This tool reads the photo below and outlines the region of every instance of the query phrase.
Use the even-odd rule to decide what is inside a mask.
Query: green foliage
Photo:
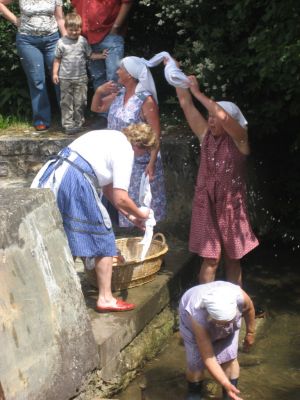
[[[23,72],[16,49],[15,42],[16,28],[11,24],[2,18],[0,18],[0,63],[1,85],[0,113],[7,116],[12,115],[27,117],[30,115],[30,100],[27,85],[26,78]],[[14,5],[9,8],[18,15],[18,9],[17,5]]]
[[[153,48],[159,45],[172,44],[165,49],[174,54],[182,63],[184,70],[197,76],[200,80],[200,84],[207,94],[216,98],[229,98],[237,102],[249,117],[251,127],[261,126],[263,120],[264,129],[260,134],[273,133],[283,120],[299,115],[300,109],[300,3],[293,0],[256,1],[252,0],[180,0],[171,2],[167,0],[139,0],[140,7],[137,15],[140,22],[151,9],[155,17],[151,24],[147,25],[154,37],[149,42]],[[164,40],[156,39],[160,35]]]
[[[146,21],[146,35],[151,34],[151,39],[140,53],[134,53],[134,45],[131,53],[152,56],[156,51],[167,50],[181,61],[184,72],[198,76],[201,89],[215,99],[227,99],[236,102],[247,116],[254,160],[257,164],[257,201],[255,205],[257,217],[261,224],[269,225],[269,233],[281,235],[280,231],[300,233],[300,215],[299,211],[300,193],[299,179],[300,167],[299,147],[300,141],[299,123],[300,103],[300,2],[292,0],[213,0],[140,0],[135,16],[140,25],[133,26],[133,31],[140,32],[141,21]],[[281,222],[275,228],[272,223],[276,220]],[[145,37],[140,38],[142,43]]]
[[[19,119],[18,117],[9,115],[10,116],[3,116],[1,113],[0,115],[0,130],[3,129],[5,129],[13,126],[17,126],[24,125],[24,120]]]

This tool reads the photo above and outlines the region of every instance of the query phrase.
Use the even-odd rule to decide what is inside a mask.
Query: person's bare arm
[[[0,0],[0,13],[6,20],[10,22],[16,26],[19,26],[19,18],[12,12],[11,12],[7,6],[12,3],[12,0]]]
[[[133,1],[126,3],[122,3],[118,14],[115,20],[111,30],[110,33],[113,34],[118,34],[120,30],[123,26],[128,16],[130,10],[133,4]]]
[[[214,353],[212,343],[209,334],[206,329],[202,326],[194,319],[190,317],[192,325],[192,329],[195,336],[199,351],[205,365],[208,370],[211,374],[226,390],[231,398],[235,400],[243,400],[238,396],[239,390],[233,385],[232,385],[225,373],[221,367],[218,363]]]
[[[112,184],[103,187],[103,192],[105,196],[117,209],[120,212],[131,222],[138,227],[142,229],[144,228],[144,224],[149,215],[149,210],[142,210],[136,206],[133,200],[129,197],[128,192],[122,189],[114,188],[113,188]]]
[[[60,32],[61,36],[65,36],[67,33],[65,27],[63,10],[62,6],[56,6],[55,9],[54,15],[57,22],[58,28]]]
[[[239,150],[244,154],[249,154],[250,152],[248,141],[248,133],[246,128],[244,128],[221,107],[218,103],[211,99],[207,97],[204,93],[200,91],[197,80],[195,76],[189,76],[190,84],[190,90],[193,95],[197,100],[201,102],[204,107],[208,110],[209,114],[213,116],[218,119],[226,133],[231,136]]]
[[[242,289],[242,292],[244,300],[243,315],[245,322],[246,328],[246,332],[244,340],[244,343],[243,347],[244,351],[249,351],[252,345],[254,344],[255,340],[255,309],[252,301],[248,294],[244,291]]]
[[[58,74],[61,62],[61,59],[57,58],[55,58],[53,63],[52,78],[54,84],[59,84],[59,78]]]
[[[206,119],[202,115],[197,109],[194,104],[189,89],[176,88],[176,91],[179,102],[188,123],[193,132],[198,138],[201,143],[207,131],[208,125]]]
[[[157,157],[160,147],[160,132],[161,134],[160,123],[159,112],[157,104],[151,96],[148,96],[144,102],[142,108],[142,113],[147,124],[149,124],[155,133],[157,138],[157,144],[156,148],[151,151],[150,160],[146,168],[145,173],[150,175],[149,176],[150,181],[154,179],[155,169],[155,165]]]
[[[138,208],[134,202],[129,196],[127,191],[122,189],[113,188],[112,183],[103,187],[102,189],[105,196],[120,212],[126,216],[129,214],[136,218],[143,219],[147,219],[149,212],[145,212]]]
[[[97,88],[93,96],[91,106],[91,111],[99,113],[100,112],[107,112],[112,102],[116,96],[118,91],[116,83],[113,81],[108,81],[102,85]]]

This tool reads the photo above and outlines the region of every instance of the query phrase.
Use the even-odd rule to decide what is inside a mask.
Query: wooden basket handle
[[[166,243],[166,239],[163,233],[160,233],[158,232],[153,235],[153,240],[156,240],[157,238],[161,240],[163,245],[167,244]]]

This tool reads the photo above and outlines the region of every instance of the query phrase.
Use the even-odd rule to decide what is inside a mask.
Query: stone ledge
[[[159,273],[154,280],[144,285],[121,292],[115,294],[137,304],[136,310],[124,313],[116,313],[98,314],[94,309],[97,296],[97,291],[89,286],[86,282],[82,264],[78,262],[76,268],[80,276],[92,325],[92,330],[97,344],[100,357],[99,368],[90,376],[89,381],[85,386],[84,392],[105,396],[109,396],[127,386],[130,380],[134,378],[146,359],[152,358],[161,348],[165,344],[177,325],[177,313],[169,307],[173,300],[177,300],[182,290],[182,269],[192,260],[185,243],[173,240],[168,244],[173,249],[165,257],[165,262]],[[88,399],[90,394],[84,394],[79,395],[79,399]]]

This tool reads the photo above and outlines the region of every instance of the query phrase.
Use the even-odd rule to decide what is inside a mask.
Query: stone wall
[[[140,364],[145,357],[145,346],[141,343],[141,350],[132,354],[130,347],[126,346],[125,353],[116,354],[114,371],[109,371],[110,376],[117,375],[113,380],[106,378],[103,382],[103,373],[107,374],[110,367],[106,366],[103,350],[95,340],[99,335],[94,326],[104,320],[94,317],[91,324],[84,301],[79,280],[75,270],[54,198],[50,190],[28,190],[31,181],[49,155],[55,154],[72,140],[71,138],[24,138],[0,138],[0,287],[0,345],[3,350],[0,363],[0,385],[3,389],[3,399],[11,400],[69,399],[76,394],[83,381],[91,377],[92,383],[98,377],[98,393],[107,394],[126,385],[135,374]],[[164,137],[162,147],[168,203],[168,219],[158,228],[166,233],[175,231],[179,236],[188,230],[191,203],[194,187],[198,156],[195,144],[191,137],[185,138]],[[129,363],[127,357],[137,357],[132,370],[125,373],[122,368]],[[171,333],[174,323],[171,316],[170,323],[166,325]],[[99,366],[101,370],[101,379],[99,379]],[[144,315],[139,320],[143,322]],[[119,333],[125,337],[125,333]]]
[[[98,365],[98,354],[80,284],[63,229],[60,215],[53,195],[49,190],[13,189],[0,190],[0,346],[1,350],[0,365],[0,377],[3,396],[6,400],[34,400],[49,399],[65,400],[75,395],[85,375]]]
[[[164,166],[168,209],[167,218],[164,222],[160,224],[159,228],[165,232],[175,233],[180,236],[186,237],[189,227],[191,211],[191,205],[198,166],[199,150],[198,140],[185,132],[181,135],[166,135],[162,137],[161,149]],[[33,178],[42,165],[50,155],[57,154],[60,150],[71,142],[73,138],[58,137],[36,138],[20,138],[0,137],[0,188],[15,187],[29,187]]]
[[[41,166],[50,155],[55,154],[62,148],[71,142],[71,138],[35,138],[13,137],[0,137],[0,188],[22,186],[28,186],[28,184],[40,168]]]

